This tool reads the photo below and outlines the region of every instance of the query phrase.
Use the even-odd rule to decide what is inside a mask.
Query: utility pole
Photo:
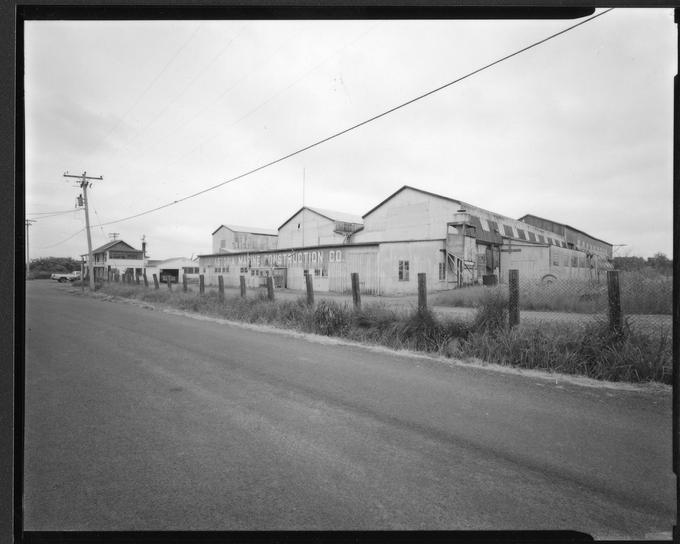
[[[25,235],[26,245],[26,279],[29,279],[30,264],[29,243],[29,228],[33,222],[37,222],[34,220],[26,219],[26,231]]]
[[[92,250],[88,203],[87,194],[87,187],[92,185],[90,180],[103,180],[103,177],[88,177],[84,171],[82,175],[71,175],[66,172],[63,177],[72,178],[76,178],[80,180],[80,186],[83,191],[83,196],[85,213],[88,248],[88,264],[89,286],[91,291],[95,291],[94,272],[94,266]]]

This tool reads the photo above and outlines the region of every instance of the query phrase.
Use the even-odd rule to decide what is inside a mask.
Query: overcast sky
[[[211,233],[223,222],[276,229],[302,205],[304,176],[306,204],[361,215],[406,183],[514,218],[530,213],[570,225],[620,247],[615,254],[650,256],[659,251],[672,254],[672,123],[676,33],[672,9],[616,9],[580,27],[365,126],[270,167],[192,199],[126,222],[102,225],[168,203],[251,170],[391,108],[569,26],[576,21],[100,21],[30,21],[25,28],[26,212],[35,222],[30,228],[30,256],[77,256],[88,251],[82,210],[49,217],[47,213],[73,210],[79,190],[63,173],[103,176],[89,191],[93,246],[108,242],[112,232],[139,249],[145,234],[151,259],[189,256],[211,252]]]

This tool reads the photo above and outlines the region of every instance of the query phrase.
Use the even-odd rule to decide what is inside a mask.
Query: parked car
[[[74,281],[80,279],[81,275],[80,271],[76,271],[68,273],[54,273],[51,275],[51,279],[55,280],[61,283],[64,283],[68,281]]]

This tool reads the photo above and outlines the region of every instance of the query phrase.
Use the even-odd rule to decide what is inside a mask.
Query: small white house
[[[171,283],[179,283],[183,282],[183,278],[186,276],[189,283],[197,282],[199,274],[198,262],[189,258],[178,257],[161,260],[148,260],[146,266],[146,273],[148,281],[151,282],[154,273],[160,283],[166,283],[169,278]]]

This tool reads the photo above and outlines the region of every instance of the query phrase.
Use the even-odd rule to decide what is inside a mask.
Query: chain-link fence
[[[599,280],[577,280],[565,279],[546,282],[519,278],[519,309],[528,320],[546,321],[584,322],[595,319],[606,319],[612,327],[624,326],[641,333],[653,335],[670,334],[672,327],[672,277],[662,276],[652,276],[634,272],[611,271]]]

